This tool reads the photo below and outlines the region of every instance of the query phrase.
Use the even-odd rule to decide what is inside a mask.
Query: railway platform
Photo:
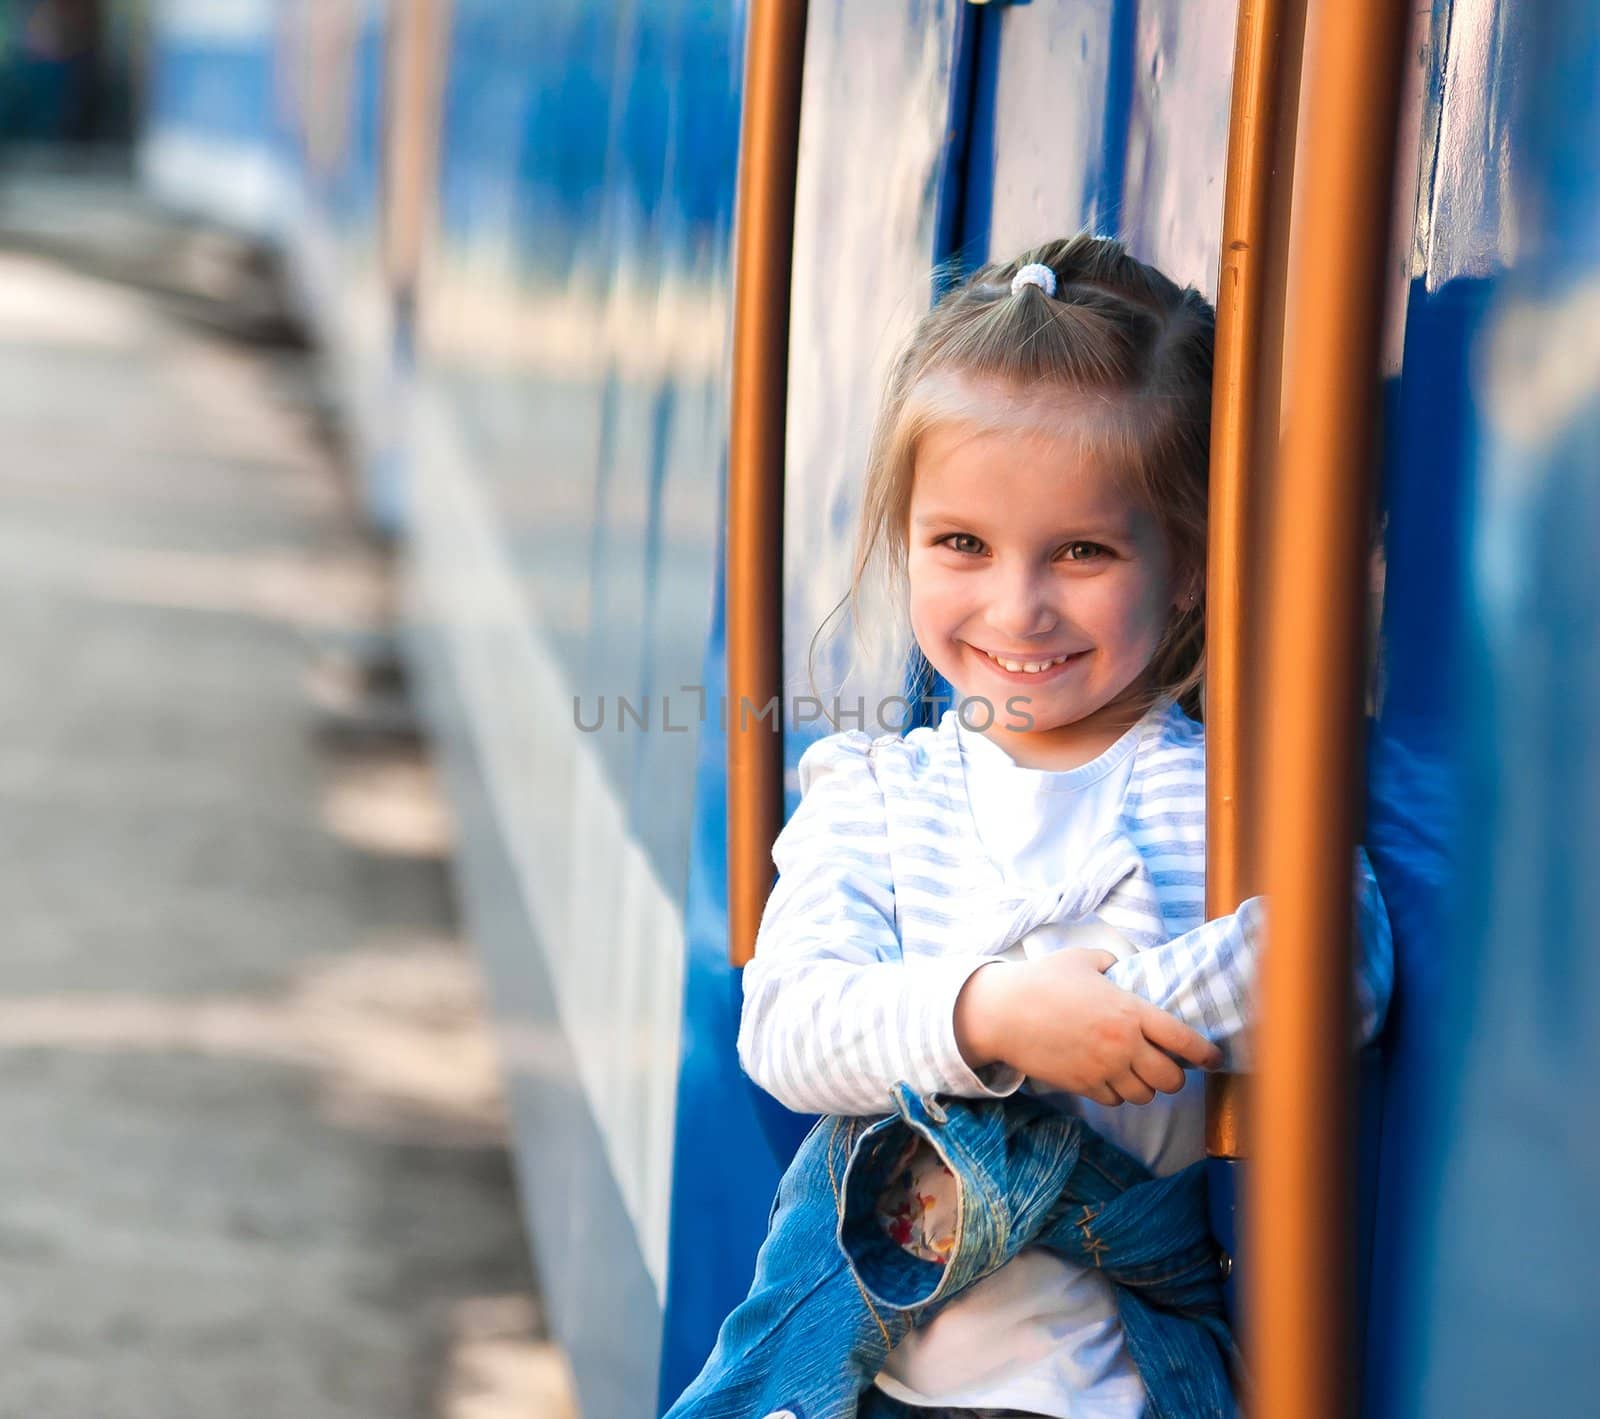
[[[326,705],[330,649],[381,628],[389,596],[384,562],[363,539],[306,353],[267,335],[260,310],[232,311],[171,261],[194,242],[108,175],[35,176],[0,191],[0,799],[0,901],[5,902],[0,1014],[0,1415],[45,1419],[424,1419],[567,1419],[574,1415],[562,1356],[546,1340],[507,1164],[493,1060],[470,949],[461,939],[448,884],[449,831],[424,752],[390,724],[366,733]]]

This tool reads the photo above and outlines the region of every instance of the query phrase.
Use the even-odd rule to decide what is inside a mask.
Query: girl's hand
[[[1105,1105],[1151,1102],[1156,1092],[1177,1093],[1184,1085],[1184,1071],[1177,1059],[1205,1069],[1219,1066],[1222,1053],[1202,1036],[1163,1010],[1106,980],[1102,973],[1117,960],[1109,952],[1069,948],[1022,963],[996,963],[973,972],[957,999],[954,1020],[958,1047],[971,1068],[1003,1062],[1051,1088],[1081,1095]]]

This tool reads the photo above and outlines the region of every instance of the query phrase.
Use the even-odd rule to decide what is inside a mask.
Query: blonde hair
[[[1204,671],[1204,591],[1214,311],[1201,295],[1131,257],[1117,240],[1080,235],[1031,249],[1009,263],[987,265],[948,294],[919,322],[891,369],[870,446],[848,603],[860,634],[864,588],[876,579],[905,619],[908,511],[918,442],[932,427],[956,417],[1035,429],[1059,408],[1063,430],[1075,429],[1127,477],[1136,497],[1153,512],[1166,536],[1179,577],[1194,578],[1194,603],[1174,615],[1148,669],[1149,703],[1166,694],[1197,714]],[[1011,288],[1014,275],[1030,263],[1046,266],[1056,275],[1054,296],[1034,283]],[[1000,388],[974,400],[972,378]]]

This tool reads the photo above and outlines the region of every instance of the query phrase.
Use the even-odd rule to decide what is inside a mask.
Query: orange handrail
[[[451,0],[412,0],[392,10],[387,79],[390,94],[384,175],[384,251],[387,274],[395,290],[414,294],[418,283],[427,226],[437,194],[438,143],[444,69],[451,21]]]
[[[782,672],[782,520],[789,307],[802,68],[807,9],[804,0],[753,0],[749,8],[736,216],[733,344],[727,515],[726,587],[729,953],[733,966],[749,961],[772,878],[771,847],[783,822],[782,714],[761,715],[780,696]]]
[[[1260,890],[1260,863],[1249,829],[1259,811],[1258,766],[1251,755],[1260,735],[1258,684],[1263,570],[1259,521],[1270,455],[1276,450],[1282,318],[1305,0],[1243,0],[1237,22],[1218,287],[1211,452],[1206,653],[1207,827],[1206,916],[1224,915]],[[1243,1076],[1217,1073],[1207,1080],[1207,1151],[1213,1156],[1238,1158],[1247,1151]]]
[[[1318,6],[1308,38],[1310,83],[1303,197],[1288,304],[1285,436],[1269,520],[1271,557],[1266,683],[1264,809],[1260,836],[1269,901],[1269,937],[1262,971],[1253,1098],[1255,1132],[1248,1207],[1247,1348],[1255,1377],[1254,1412],[1264,1419],[1344,1419],[1356,1409],[1352,1370],[1353,1225],[1352,858],[1358,827],[1370,507],[1381,328],[1401,64],[1409,7],[1398,0],[1344,0]]]

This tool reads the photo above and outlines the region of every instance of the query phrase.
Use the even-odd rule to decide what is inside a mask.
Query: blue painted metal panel
[[[975,166],[987,174],[990,164],[980,154],[987,135],[983,120],[993,111],[994,56],[997,52],[996,9],[966,4],[957,9],[954,22],[943,149],[937,161],[933,235],[935,277],[931,295],[935,301],[959,282],[969,265],[969,257],[987,243],[987,203],[990,184],[987,176],[973,182]],[[969,203],[974,196],[981,197],[982,207],[976,223]]]
[[[1420,1413],[1421,1329],[1438,1280],[1424,1269],[1452,1135],[1459,1126],[1460,1002],[1472,989],[1473,958],[1462,936],[1469,856],[1460,830],[1473,779],[1467,724],[1485,697],[1485,679],[1469,666],[1476,598],[1471,569],[1473,508],[1483,471],[1481,354],[1517,226],[1511,162],[1518,89],[1526,82],[1525,32],[1495,0],[1440,1],[1418,27],[1421,59],[1415,201],[1397,245],[1404,291],[1403,360],[1388,388],[1385,449],[1383,625],[1376,690],[1379,713],[1370,744],[1368,844],[1393,920],[1397,959],[1396,994],[1386,1035],[1381,1161],[1366,1350],[1366,1412],[1384,1419]],[[1498,1325],[1480,1326],[1471,1343],[1486,1355],[1500,1354]],[[1476,1249],[1478,1240],[1456,1237],[1450,1247]],[[1523,1263],[1507,1261],[1511,1286]],[[1493,1413],[1466,1403],[1456,1413]],[[1540,1386],[1525,1372],[1529,1394]]]
[[[535,1254],[556,1328],[572,1352],[586,1413],[641,1414],[696,1369],[722,1316],[744,1289],[775,1171],[752,1091],[732,1058],[737,978],[728,966],[724,918],[720,630],[713,625],[725,456],[727,327],[742,38],[740,14],[694,0],[517,7],[457,0],[444,99],[438,256],[420,294],[419,407],[448,426],[461,457],[446,474],[434,458],[419,473],[430,509],[451,498],[481,509],[484,537],[467,553],[504,593],[498,630],[474,627],[472,605],[442,606],[443,672],[468,688],[449,734],[483,748],[497,765],[479,826],[515,863],[515,900],[499,904],[503,921],[522,921],[523,955],[506,951],[490,962],[504,1039],[558,1039],[561,1059],[546,1072],[512,1071],[519,1167],[528,1188]],[[588,1136],[620,1202],[604,1226],[551,1143]],[[433,601],[447,601],[461,565],[422,527],[422,559],[444,569],[423,583]],[[526,740],[529,790],[545,800],[522,815],[503,768]],[[528,994],[537,952],[551,984],[544,1002]],[[569,909],[565,935],[534,929]],[[473,685],[474,638],[491,650]],[[609,1045],[617,1014],[635,1024]],[[752,1159],[750,1173],[726,1167],[727,1157]],[[648,1278],[618,1290],[602,1277]],[[574,764],[594,769],[569,789]]]
[[[1488,275],[1503,267],[1513,254],[1517,222],[1512,165],[1514,111],[1506,102],[1523,68],[1524,29],[1516,20],[1516,7],[1493,0],[1458,0],[1448,8],[1448,23],[1443,28],[1444,49],[1439,58],[1441,90],[1425,217],[1418,228],[1418,255],[1432,289],[1455,277]]]
[[[139,149],[144,174],[162,198],[179,206],[264,238],[279,234],[284,177],[279,150],[282,133],[279,8],[270,0],[235,4],[222,17],[191,1],[167,0],[154,20],[146,57],[146,91],[141,105]]]
[[[146,89],[147,126],[175,126],[201,133],[214,140],[229,140],[265,145],[273,130],[275,79],[270,34],[261,34],[259,44],[225,45],[214,42],[184,44],[182,34],[167,34],[152,49]]]
[[[1411,287],[1402,373],[1389,392],[1383,495],[1385,583],[1380,659],[1381,710],[1370,734],[1367,846],[1390,912],[1396,951],[1396,988],[1384,1041],[1386,1065],[1382,1105],[1382,1143],[1370,1310],[1366,1330],[1369,1413],[1397,1417],[1415,1412],[1394,1391],[1396,1369],[1405,1368],[1414,1337],[1398,1320],[1413,1275],[1415,1238],[1433,1204],[1420,1185],[1419,1168],[1438,1134],[1438,1087],[1453,1058],[1442,1016],[1454,952],[1449,925],[1456,871],[1449,840],[1460,802],[1458,714],[1470,695],[1460,668],[1462,562],[1470,472],[1467,432],[1473,419],[1470,353],[1482,324],[1490,289],[1484,280],[1459,276],[1431,294],[1420,277]]]
[[[837,701],[851,713],[864,701],[866,728],[878,733],[880,703],[901,691],[908,645],[887,638],[855,646],[847,613],[829,617],[849,589],[852,542],[870,428],[889,361],[929,301],[935,262],[945,259],[957,229],[959,171],[967,162],[966,143],[952,125],[963,117],[972,76],[971,50],[956,37],[973,24],[964,0],[920,0],[894,7],[833,1],[810,6],[806,49],[792,292],[785,514],[784,656],[790,805],[798,798],[792,770],[807,744],[832,726],[797,698],[813,694],[830,712]],[[897,728],[900,710],[890,705],[885,729]]]
[[[1591,725],[1600,706],[1600,585],[1593,576],[1600,512],[1594,453],[1600,429],[1600,370],[1592,356],[1600,265],[1600,187],[1592,163],[1600,122],[1593,77],[1600,59],[1600,22],[1589,5],[1459,6],[1452,22],[1451,55],[1474,58],[1473,84],[1447,90],[1438,170],[1463,175],[1475,162],[1490,182],[1446,185],[1454,197],[1435,197],[1427,249],[1444,274],[1407,343],[1445,375],[1443,398],[1430,402],[1428,428],[1445,434],[1444,478],[1463,515],[1420,537],[1438,543],[1439,592],[1456,632],[1450,673],[1424,653],[1422,673],[1438,673],[1433,705],[1455,690],[1446,777],[1462,807],[1450,822],[1433,925],[1439,952],[1411,975],[1425,983],[1405,1012],[1427,1090],[1407,1100],[1421,1125],[1409,1171],[1396,1185],[1407,1227],[1394,1229],[1394,1342],[1377,1374],[1382,1414],[1488,1416],[1514,1409],[1587,1413],[1600,1386],[1600,1357],[1590,1337],[1595,1269],[1594,1199],[1600,1195],[1600,1148],[1586,1122],[1597,1114],[1600,1062],[1593,1022],[1600,1003],[1600,953],[1594,943],[1600,766]],[[1406,727],[1417,723],[1418,686],[1394,687],[1399,657],[1391,662],[1391,702]],[[1413,783],[1408,803],[1419,810],[1428,798],[1426,781]]]
[[[409,648],[424,695],[424,711],[443,747],[452,802],[465,837],[457,849],[458,883],[470,933],[494,988],[492,1006],[504,1040],[514,1043],[501,1051],[514,1132],[519,1139],[542,1141],[535,1167],[524,1154],[516,1173],[523,1215],[534,1238],[562,1237],[565,1245],[537,1247],[536,1262],[550,1323],[578,1378],[585,1415],[642,1415],[653,1412],[659,1351],[654,1284],[636,1248],[617,1244],[633,1230],[607,1154],[584,1095],[537,943],[532,942],[507,844],[496,830],[484,764],[475,754],[465,706],[455,693],[455,676],[437,627],[423,620],[414,630]],[[525,1046],[533,1030],[542,1045],[535,1054]]]
[[[702,738],[696,800],[695,843],[688,902],[687,963],[672,1224],[672,1250],[658,1406],[665,1410],[695,1375],[709,1353],[721,1321],[747,1291],[782,1165],[797,1145],[804,1123],[754,1086],[740,1071],[734,1048],[742,994],[740,974],[728,965],[727,918],[726,734],[713,721]],[[721,582],[704,678],[708,686],[725,683],[724,601]]]
[[[391,25],[400,8],[391,0],[283,0],[279,84],[287,124],[281,147],[285,171],[294,174],[295,194],[281,237],[307,321],[330,357],[370,520],[388,534],[398,534],[403,520],[404,496],[401,438],[405,369],[401,359],[396,299],[383,265],[383,127],[389,100],[386,69]]]
[[[457,6],[445,116],[442,185],[444,252],[425,318],[423,360],[444,385],[476,450],[530,600],[540,607],[576,692],[595,708],[601,695],[638,702],[648,679],[656,695],[698,681],[710,608],[728,242],[737,131],[737,52],[725,17],[703,6],[561,6],[536,16],[469,0]],[[659,770],[674,774],[673,802],[687,805],[693,753],[655,735],[616,732],[595,736],[617,793],[634,794],[641,776]],[[637,823],[663,876],[681,891],[688,864],[682,811],[667,819],[643,812]]]
[[[1042,241],[1084,229],[1125,238],[1134,254],[1214,298],[1221,223],[1236,3],[1230,0],[1035,0],[997,11],[999,34],[993,112],[981,149],[992,165],[987,254],[1001,259]],[[983,200],[976,179],[971,201]]]

